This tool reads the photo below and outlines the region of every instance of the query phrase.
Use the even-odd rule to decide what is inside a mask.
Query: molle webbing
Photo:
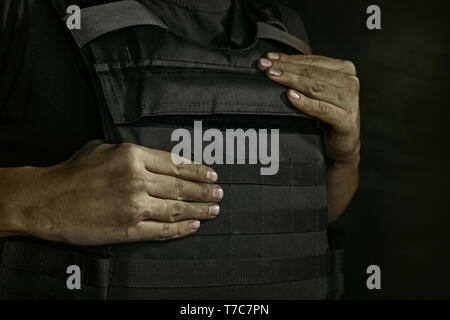
[[[7,276],[11,273],[18,272],[44,273],[49,281],[39,284],[44,288],[48,283],[57,284],[53,289],[54,293],[98,299],[106,298],[108,288],[157,288],[224,287],[222,290],[231,285],[246,285],[271,284],[289,281],[298,281],[324,276],[329,272],[326,255],[304,257],[289,261],[280,258],[221,260],[167,260],[104,258],[100,259],[72,251],[50,247],[34,243],[18,241],[4,241],[3,246],[0,270],[0,280],[4,290],[14,286],[19,281]],[[70,264],[80,266],[82,278],[81,290],[68,291],[66,286],[67,268]],[[260,278],[258,273],[254,273],[254,267],[264,264],[267,273],[264,279]],[[34,289],[39,290],[39,285]]]

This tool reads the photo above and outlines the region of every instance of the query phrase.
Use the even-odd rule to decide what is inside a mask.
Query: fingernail
[[[220,207],[217,205],[213,205],[208,208],[208,214],[211,216],[215,217],[219,214],[220,210]]]
[[[267,56],[268,58],[274,60],[278,60],[280,58],[279,54],[275,53],[268,53]]]
[[[195,222],[191,222],[189,225],[189,228],[194,231],[198,230],[200,226],[200,222],[198,221],[193,221]]]
[[[281,76],[282,74],[283,73],[279,70],[277,69],[273,69],[273,68],[269,70],[269,74],[273,76]]]
[[[223,197],[223,190],[220,188],[215,188],[213,191],[213,198],[218,199],[216,200],[221,200]]]
[[[291,97],[291,98],[295,99],[299,99],[300,97],[300,95],[296,92],[292,90],[291,91],[290,89],[289,94]]]
[[[218,180],[218,176],[216,172],[212,171],[207,171],[207,179],[211,181],[212,182],[216,182]]]
[[[263,58],[260,59],[260,64],[265,67],[270,67],[272,66],[272,62],[270,60]]]

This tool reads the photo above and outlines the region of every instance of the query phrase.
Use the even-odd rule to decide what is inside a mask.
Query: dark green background
[[[346,299],[450,299],[450,212],[448,208],[449,190],[449,122],[450,118],[448,80],[448,43],[450,38],[447,27],[450,12],[445,1],[355,1],[279,0],[298,11],[303,18],[314,50],[316,54],[352,60],[356,64],[361,82],[362,150],[360,190],[348,210],[335,226],[345,231],[346,265]],[[366,27],[366,8],[373,3],[379,5],[382,13],[382,30],[369,31]],[[366,267],[372,264],[380,265],[382,290],[369,291],[366,286]]]

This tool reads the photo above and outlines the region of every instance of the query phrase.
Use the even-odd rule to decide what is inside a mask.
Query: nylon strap
[[[253,259],[213,260],[129,260],[122,261],[113,259],[111,286],[142,288],[166,288],[175,287],[179,288],[238,285],[265,284],[313,279],[326,276],[327,272],[327,254],[317,256],[299,257],[292,260],[284,258],[278,259]],[[255,269],[258,264],[261,269],[263,264],[266,271],[263,279]],[[290,278],[291,262],[293,270],[291,280]]]
[[[170,288],[241,285],[250,284],[262,284],[313,279],[326,276],[328,271],[327,253],[316,256],[296,257],[292,259],[284,258],[248,259],[219,259],[189,260],[167,260],[135,259],[120,260],[116,258],[106,259],[100,259],[67,250],[50,247],[35,243],[16,241],[5,241],[2,256],[2,266],[12,270],[26,271],[38,273],[62,280],[64,285],[67,278],[66,268],[70,265],[79,265],[82,273],[82,282],[96,287],[105,288],[110,286],[144,288]],[[264,264],[266,272],[263,279],[255,270],[255,265],[261,265]],[[292,265],[293,272],[289,273]]]
[[[259,39],[268,39],[278,41],[288,45],[298,50],[304,54],[312,54],[312,50],[310,46],[304,41],[299,38],[292,35],[286,32],[267,23],[263,22],[257,22],[257,35]]]
[[[336,250],[331,249],[330,251],[331,257],[331,262],[330,260],[331,266],[331,270],[329,270],[333,273],[340,273],[344,272],[344,249],[340,249]]]
[[[344,292],[344,249],[330,249],[329,256],[330,254],[329,261],[329,288],[328,299],[333,300],[339,300],[343,298]]]
[[[340,229],[330,228],[328,230],[328,237],[330,249],[329,250],[329,273],[328,298],[332,300],[339,300],[343,298],[344,294],[344,271],[345,271],[344,267],[345,261],[344,238],[343,233]]]
[[[84,8],[81,11],[81,29],[75,29],[71,31],[79,47],[81,48],[91,41],[104,34],[123,28],[141,25],[149,25],[167,29],[167,25],[162,22],[158,17],[139,2],[132,0],[125,0]],[[257,39],[268,39],[278,41],[294,48],[305,54],[312,54],[312,50],[306,42],[282,30],[267,23],[259,21],[257,24]],[[66,22],[68,16],[64,19]]]
[[[133,26],[145,25],[157,26],[167,30],[167,26],[155,15],[139,2],[130,0],[114,2],[85,8],[81,9],[81,29],[75,29],[71,31],[79,47],[81,48],[94,39],[104,34],[120,29]]]

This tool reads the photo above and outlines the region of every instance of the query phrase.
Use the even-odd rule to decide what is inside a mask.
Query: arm
[[[19,213],[21,211],[20,206],[24,200],[17,193],[18,189],[26,190],[25,184],[26,185],[30,186],[30,179],[33,179],[39,169],[31,167],[19,167],[15,168],[0,168],[0,238],[8,236],[23,235],[22,229],[24,229],[20,222]]]
[[[15,235],[27,235],[54,241],[65,242],[80,245],[97,245],[137,241],[164,240],[187,236],[198,230],[201,221],[215,218],[219,212],[218,203],[223,196],[222,188],[212,183],[217,180],[217,174],[211,169],[201,164],[176,164],[171,160],[171,153],[130,144],[110,145],[96,142],[87,145],[80,151],[63,163],[48,168],[26,167],[0,169],[0,237]]]
[[[338,218],[341,215],[348,205],[356,192],[359,184],[359,146],[353,157],[346,162],[333,162],[328,169],[328,181],[329,189],[328,193],[329,213],[329,221],[332,222]]]
[[[319,56],[297,55],[289,55],[278,53],[268,53],[265,58],[260,59],[258,66],[270,79],[288,87],[287,96],[292,105],[301,111],[322,121],[326,126],[324,133],[324,146],[326,155],[329,159],[328,174],[328,185],[329,221],[333,221],[340,216],[347,206],[357,190],[359,178],[360,140],[359,82],[355,67],[352,62]]]

